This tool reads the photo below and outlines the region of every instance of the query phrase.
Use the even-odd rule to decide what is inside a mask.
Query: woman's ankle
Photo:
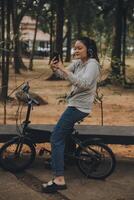
[[[58,184],[65,184],[65,180],[64,176],[57,176],[54,178],[54,182]]]

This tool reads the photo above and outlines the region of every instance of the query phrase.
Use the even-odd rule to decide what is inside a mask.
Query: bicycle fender
[[[92,139],[88,139],[82,142],[82,144],[83,144],[92,143],[90,144],[95,143],[103,143],[102,139],[100,138],[90,138]]]
[[[26,137],[21,136],[17,136],[13,138],[10,140],[10,141],[15,142],[17,142],[19,139],[20,141],[24,140],[24,142],[27,142],[33,144],[32,140],[28,137],[24,136]],[[8,142],[9,142],[9,141],[8,141]]]

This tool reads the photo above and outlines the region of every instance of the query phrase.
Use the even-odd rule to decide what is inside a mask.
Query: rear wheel
[[[116,164],[116,160],[114,155],[112,151],[107,145],[100,143],[91,143],[91,141],[85,141],[87,142],[83,143],[83,148],[79,147],[77,151],[77,165],[81,172],[89,178],[100,179],[104,179],[112,174],[115,168]]]
[[[19,172],[24,170],[29,167],[31,163],[35,160],[35,157],[36,153],[35,148],[31,142],[27,139],[26,138],[22,138],[18,137],[4,144],[0,150],[0,164],[3,169],[13,172]]]

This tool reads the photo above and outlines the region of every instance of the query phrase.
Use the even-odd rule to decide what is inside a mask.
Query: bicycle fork
[[[19,156],[23,146],[24,142],[23,143],[24,139],[25,138],[20,137],[22,138],[19,138],[18,142],[17,140],[17,145],[15,151],[15,156]]]

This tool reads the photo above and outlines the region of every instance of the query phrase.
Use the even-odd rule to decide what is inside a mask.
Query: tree
[[[10,50],[11,41],[10,36],[10,22],[11,6],[11,2],[8,0],[4,1],[1,1],[1,14],[2,18],[1,20],[2,24],[1,28],[2,26],[2,73],[1,92],[1,100],[4,101],[7,99],[8,87],[9,71],[9,66]],[[6,33],[8,34],[5,34]]]
[[[29,68],[30,71],[34,70],[33,69],[33,61],[35,49],[36,38],[38,26],[39,16],[37,13],[36,20],[35,28],[33,42],[32,46],[32,50],[30,54]]]
[[[64,18],[64,6],[65,0],[55,0],[57,1],[52,2],[54,1],[49,2],[51,3],[51,19],[50,17],[51,23],[51,27],[50,25],[51,31],[50,30],[51,36],[51,40],[52,47],[50,56],[50,60],[52,57],[53,51],[57,51],[60,55],[62,59],[63,53],[62,51],[63,47],[63,34]],[[53,22],[52,15],[53,17],[55,12],[56,14],[56,38],[54,38],[53,35],[52,30],[54,33]],[[61,80],[61,78],[56,76],[54,72],[48,79],[49,80]],[[55,39],[54,43],[55,43],[53,46],[53,42],[52,40]],[[53,37],[53,39],[52,38]]]
[[[4,0],[6,1],[1,1],[1,19],[2,37],[2,65],[1,67],[2,75],[1,90],[0,99],[3,103],[4,113],[4,124],[6,124],[6,103],[8,95],[8,86],[9,72],[9,68],[10,50],[11,41],[10,38],[10,24],[11,4],[10,0]]]
[[[50,21],[50,25],[49,29],[50,33],[50,62],[53,54],[54,48],[53,40],[54,38],[54,16],[55,12],[54,9],[54,5],[53,0],[51,0],[50,5],[50,19],[49,17]]]
[[[122,36],[122,26],[123,10],[123,0],[117,0],[117,2],[115,10],[115,19],[114,28],[113,45],[111,60],[112,75],[111,73],[111,75],[118,78],[119,76],[120,78],[121,70],[120,66],[121,60],[121,52]]]
[[[130,83],[128,84],[126,76],[126,64],[125,62],[127,44],[126,46],[126,40],[128,32],[127,33],[128,25],[128,21],[131,21],[133,17],[133,14],[134,2],[133,2],[129,0],[128,0],[124,2],[123,11],[123,20],[122,24],[123,22],[122,35],[122,73],[124,85],[130,85],[128,86],[132,85],[130,86],[134,85],[134,81],[133,83]]]
[[[21,5],[20,7],[20,2],[17,0],[10,0],[12,1],[11,6],[12,4],[12,20],[13,24],[14,40],[14,63],[15,73],[20,73],[20,69],[23,68],[21,69],[26,69],[26,67],[23,62],[20,54],[20,49],[19,30],[20,24],[23,17],[26,13],[31,6],[32,8],[33,2],[33,0],[23,1],[23,5],[21,1]]]
[[[63,43],[63,33],[64,17],[64,6],[65,0],[57,0],[56,15],[57,15],[56,28],[56,51],[59,52],[59,53],[62,58],[63,51],[62,53]]]
[[[5,25],[6,13],[5,8],[6,6],[5,1],[1,1],[1,31],[2,29],[1,33],[1,37],[2,41],[1,45],[2,51],[2,63],[1,67],[2,75],[1,90],[1,99],[4,100],[6,96],[6,90],[5,86],[6,88],[4,76],[5,74],[5,57],[6,59],[5,54]]]
[[[67,48],[66,57],[65,61],[68,62],[70,62],[71,58],[71,43],[72,29],[71,20],[71,16],[69,12],[68,16],[67,25],[67,35],[66,33],[67,41],[67,45],[66,43]]]
[[[65,11],[67,12],[65,12],[66,22],[67,20],[66,25],[66,46],[67,48],[65,61],[68,62],[70,62],[71,58],[71,51],[72,35],[72,23],[73,25],[72,19],[73,13],[74,11],[73,6],[72,2],[73,3],[71,0],[66,0],[66,5],[65,9],[66,7]]]
[[[127,25],[128,11],[132,10],[134,6],[132,2],[129,0],[115,0],[111,2],[111,1],[108,2],[99,0],[99,4],[100,2],[102,7],[103,4],[103,16],[110,8],[112,11],[114,20],[113,21],[113,37],[112,35],[113,41],[112,47],[111,62],[111,72],[108,77],[104,80],[102,84],[104,85],[108,83],[111,83],[116,80],[117,81],[124,84],[126,83],[125,76],[125,65],[126,47],[126,38],[127,32],[126,34],[127,27],[126,29]]]
[[[29,70],[33,71],[31,70],[33,70],[33,62],[35,49],[36,37],[38,28],[39,20],[40,15],[41,17],[43,7],[45,2],[44,0],[40,0],[39,2],[35,2],[37,3],[33,6],[32,13],[35,18],[36,22],[35,27],[34,37],[33,39],[32,50],[30,55]]]

